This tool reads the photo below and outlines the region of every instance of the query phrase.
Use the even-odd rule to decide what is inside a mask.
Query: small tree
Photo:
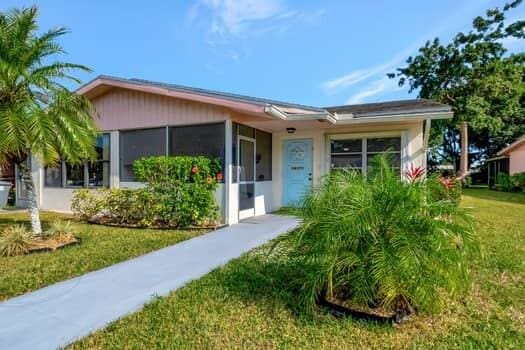
[[[440,293],[447,291],[453,294],[468,288],[468,257],[477,247],[471,219],[453,198],[435,191],[435,185],[447,190],[435,177],[424,181],[419,176],[413,177],[411,182],[401,180],[398,172],[392,169],[387,158],[377,156],[374,160],[373,165],[365,176],[351,170],[336,170],[324,179],[321,186],[305,198],[297,213],[303,220],[302,227],[283,238],[290,248],[290,255],[304,270],[302,277],[302,301],[310,311],[321,293],[351,301],[361,306],[380,306],[400,314],[410,313],[415,309],[433,311],[442,299]]]
[[[37,33],[37,7],[0,11],[0,160],[5,161],[11,159],[18,167],[27,191],[28,203],[33,235],[40,235],[42,231],[39,217],[37,197],[31,170],[27,161],[33,155],[44,165],[52,165],[61,160],[77,163],[95,156],[95,142],[98,132],[92,116],[94,111],[92,105],[87,99],[68,90],[63,84],[67,81],[80,83],[70,72],[75,70],[90,71],[84,66],[55,60],[56,56],[65,52],[57,40],[68,31],[63,28],[56,28],[40,34]]]

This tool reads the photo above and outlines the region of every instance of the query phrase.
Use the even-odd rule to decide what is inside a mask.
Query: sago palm
[[[94,147],[97,134],[97,129],[93,119],[93,107],[87,99],[68,90],[63,84],[69,82],[80,83],[71,73],[76,70],[89,71],[85,66],[60,61],[55,58],[64,52],[57,40],[68,31],[62,28],[53,29],[39,34],[37,26],[37,11],[36,7],[0,12],[0,159],[4,162],[9,159],[18,165],[21,176],[26,187],[33,235],[41,235],[41,229],[37,200],[32,173],[27,161],[32,155],[44,165],[52,165],[62,160],[74,163],[93,157],[95,153]]]
[[[337,170],[325,179],[321,186],[305,199],[297,212],[303,219],[302,227],[283,239],[291,245],[291,257],[298,260],[300,266],[304,269],[303,292],[302,296],[306,306],[311,309],[320,293],[336,296],[363,306],[381,306],[404,315],[415,308],[431,310],[438,304],[442,291],[457,292],[468,286],[468,255],[476,249],[471,219],[454,201],[436,198],[428,193],[430,187],[424,182],[409,182],[401,180],[399,172],[391,169],[386,157],[377,157],[367,175],[363,176],[351,170]]]

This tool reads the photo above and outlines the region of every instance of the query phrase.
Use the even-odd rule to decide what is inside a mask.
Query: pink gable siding
[[[195,124],[228,120],[229,116],[228,111],[220,107],[163,96],[121,89],[114,89],[99,97],[95,98],[93,102],[100,118],[96,118],[99,128],[103,131],[173,125]]]
[[[525,172],[525,144],[509,153],[510,162],[509,163],[509,173],[512,174],[516,173]]]

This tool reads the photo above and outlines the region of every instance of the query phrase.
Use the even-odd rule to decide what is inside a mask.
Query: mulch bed
[[[77,238],[72,235],[60,235],[56,238],[42,239],[37,239],[31,242],[29,249],[30,254],[31,253],[50,251],[54,251],[71,245],[81,244],[81,239]]]
[[[317,304],[328,311],[333,315],[337,317],[353,317],[351,318],[387,323],[400,324],[409,319],[411,315],[401,315],[394,313],[396,312],[386,310],[380,307],[373,308],[356,305],[345,300],[340,300],[336,298],[330,298],[322,295],[317,298]]]
[[[98,216],[92,218],[88,220],[88,223],[114,227],[126,228],[139,229],[157,229],[161,230],[174,229],[180,229],[182,228],[176,226],[165,224],[156,224],[149,226],[141,225],[137,224],[125,223],[116,222],[113,218],[102,216]],[[196,226],[184,227],[183,229],[196,230],[200,230],[204,229],[215,230],[227,225],[206,225],[204,226]]]

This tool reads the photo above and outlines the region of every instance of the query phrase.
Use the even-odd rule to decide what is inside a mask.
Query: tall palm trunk
[[[468,126],[467,122],[461,122],[460,129],[460,140],[461,144],[460,161],[460,176],[466,176],[468,173],[469,168],[468,159],[469,152],[468,149]]]
[[[22,184],[25,186],[27,195],[28,207],[30,218],[31,229],[34,236],[41,236],[42,232],[37,199],[32,173],[28,166],[25,162],[19,162],[18,165],[22,180]]]

